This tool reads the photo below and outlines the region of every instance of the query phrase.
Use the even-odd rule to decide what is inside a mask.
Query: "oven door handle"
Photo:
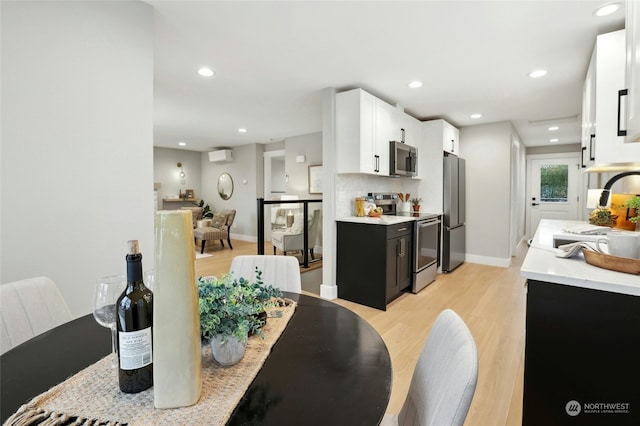
[[[441,221],[439,220],[435,220],[433,221],[423,222],[419,223],[418,227],[422,228],[424,227],[436,225],[441,223]]]

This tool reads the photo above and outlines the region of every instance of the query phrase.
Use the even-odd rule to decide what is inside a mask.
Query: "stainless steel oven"
[[[441,217],[438,215],[427,217],[421,217],[416,220],[414,224],[414,256],[413,269],[412,292],[417,293],[429,284],[435,280],[439,263]]]

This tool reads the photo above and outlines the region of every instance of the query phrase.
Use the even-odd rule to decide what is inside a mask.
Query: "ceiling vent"
[[[209,161],[214,163],[231,162],[232,160],[232,150],[218,150],[216,151],[212,151],[208,153],[209,155]]]

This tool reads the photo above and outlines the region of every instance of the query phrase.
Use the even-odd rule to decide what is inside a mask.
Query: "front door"
[[[527,197],[528,203],[527,210],[528,236],[533,236],[541,219],[574,220],[578,220],[579,192],[579,158],[571,156],[559,158],[537,158],[528,160],[528,182]]]

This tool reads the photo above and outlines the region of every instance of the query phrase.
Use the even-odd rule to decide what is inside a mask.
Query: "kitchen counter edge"
[[[418,220],[428,219],[440,216],[442,214],[436,213],[420,213],[419,216],[402,216],[384,215],[380,217],[369,217],[367,216],[363,217],[349,216],[336,219],[336,222],[344,222],[359,223],[375,225],[394,225],[407,222],[412,222]]]
[[[629,295],[640,296],[640,277],[636,275],[613,271],[597,267],[586,263],[582,254],[568,259],[556,257],[553,252],[553,236],[568,226],[582,224],[586,222],[542,219],[540,223],[523,262],[520,275],[525,278],[534,280]]]

